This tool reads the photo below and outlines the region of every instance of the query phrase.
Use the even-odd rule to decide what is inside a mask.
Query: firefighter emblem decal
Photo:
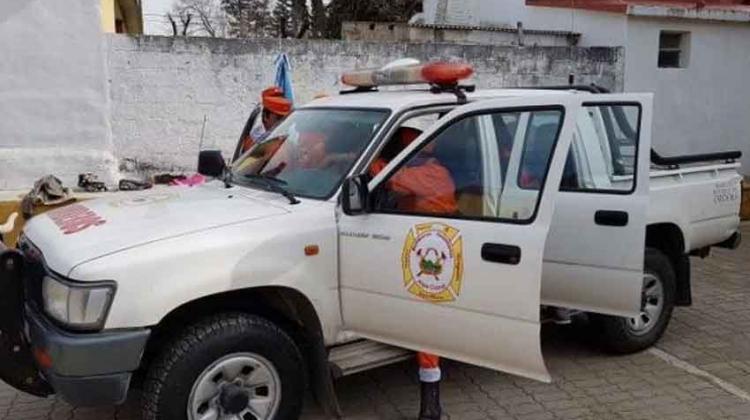
[[[401,257],[404,285],[410,293],[422,299],[434,302],[452,302],[459,296],[461,288],[463,271],[463,258],[462,239],[459,230],[443,223],[426,223],[414,226],[410,229],[406,237]]]

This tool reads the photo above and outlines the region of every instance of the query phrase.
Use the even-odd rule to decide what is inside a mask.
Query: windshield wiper
[[[286,183],[285,181],[269,175],[259,174],[248,174],[243,176],[248,179],[260,181],[264,185],[270,190],[277,193],[281,194],[289,200],[290,204],[297,204],[301,202],[295,197],[295,195],[281,185]]]

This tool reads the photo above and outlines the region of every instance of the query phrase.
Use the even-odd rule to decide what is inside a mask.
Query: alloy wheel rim
[[[642,301],[640,314],[636,317],[628,319],[628,325],[632,333],[636,335],[644,335],[651,331],[658,322],[664,307],[664,290],[663,285],[659,277],[652,273],[644,273],[642,295]]]
[[[273,419],[279,408],[281,397],[281,381],[278,373],[272,363],[262,356],[252,353],[232,353],[214,362],[201,373],[193,385],[188,399],[187,410],[189,420],[268,420]]]

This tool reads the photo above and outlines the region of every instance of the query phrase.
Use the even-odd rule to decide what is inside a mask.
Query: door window
[[[479,114],[466,117],[452,123],[415,151],[373,191],[373,210],[378,212],[460,218],[498,219],[525,222],[533,220],[563,119],[563,109],[519,110]]]
[[[368,173],[373,177],[380,173],[380,171],[397,156],[413,141],[438,121],[441,116],[439,112],[429,112],[410,117],[400,122],[397,127],[391,132],[381,148],[376,155],[376,157],[371,163],[368,169]]]
[[[634,104],[597,104],[583,106],[577,118],[577,127],[565,167],[561,189],[567,191],[633,193],[636,183],[636,159],[638,147],[641,106]]]

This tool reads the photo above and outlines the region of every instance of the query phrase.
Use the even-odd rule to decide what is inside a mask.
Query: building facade
[[[141,0],[101,0],[101,10],[102,28],[105,32],[112,33],[127,33],[132,35],[143,34],[143,14]]]
[[[524,28],[563,31],[580,33],[580,46],[625,46],[624,90],[634,92],[655,92],[654,145],[661,154],[687,154],[732,149],[743,150],[743,172],[750,175],[750,86],[746,79],[750,71],[750,0],[661,1],[601,0],[514,0],[492,1],[468,0],[425,0],[423,21],[431,24],[494,25],[517,25],[520,21]]]

